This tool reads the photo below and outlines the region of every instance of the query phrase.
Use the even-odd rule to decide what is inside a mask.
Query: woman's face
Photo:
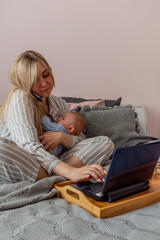
[[[37,95],[41,97],[41,99],[49,97],[54,86],[54,81],[52,77],[44,66],[41,62],[37,62],[37,79],[36,84],[32,86],[31,90],[37,94]]]

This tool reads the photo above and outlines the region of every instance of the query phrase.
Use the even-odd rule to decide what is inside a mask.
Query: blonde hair
[[[40,118],[40,116],[46,114],[44,110],[41,102],[35,98],[31,92],[31,89],[34,84],[36,84],[37,76],[37,62],[41,62],[47,70],[53,79],[54,87],[55,85],[54,79],[51,68],[45,58],[40,54],[34,51],[29,50],[23,53],[17,57],[10,67],[9,76],[12,86],[11,90],[2,105],[0,109],[0,122],[4,122],[7,113],[11,98],[13,94],[17,89],[21,89],[25,91],[27,93],[27,97],[32,99],[35,106],[35,124],[39,136],[42,132],[42,128]]]

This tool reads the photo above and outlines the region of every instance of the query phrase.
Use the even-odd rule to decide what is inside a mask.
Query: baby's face
[[[66,131],[72,124],[73,126],[73,117],[74,119],[73,115],[72,115],[68,112],[66,113],[60,118],[59,117],[57,122],[61,124],[65,127]]]

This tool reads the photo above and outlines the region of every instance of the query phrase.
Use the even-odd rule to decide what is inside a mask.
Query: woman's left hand
[[[68,147],[71,143],[71,136],[68,134],[60,132],[56,132],[48,131],[49,132],[45,132],[38,138],[41,142],[45,149],[45,150],[49,152],[59,144],[61,144],[65,147]]]

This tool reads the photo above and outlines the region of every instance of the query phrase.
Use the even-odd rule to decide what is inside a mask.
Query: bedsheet
[[[82,240],[84,239],[91,240],[99,239],[104,240],[108,239],[123,240],[133,240],[137,239],[146,240],[155,240],[160,239],[160,202],[148,206],[131,212],[107,219],[99,219],[94,217],[90,213],[76,205],[67,203],[66,201],[58,197],[57,191],[52,187],[54,183],[65,180],[64,178],[58,177],[50,177],[35,183],[24,182],[13,184],[4,184],[0,186],[0,235],[0,240],[8,240],[12,239],[21,240],[66,240]]]

